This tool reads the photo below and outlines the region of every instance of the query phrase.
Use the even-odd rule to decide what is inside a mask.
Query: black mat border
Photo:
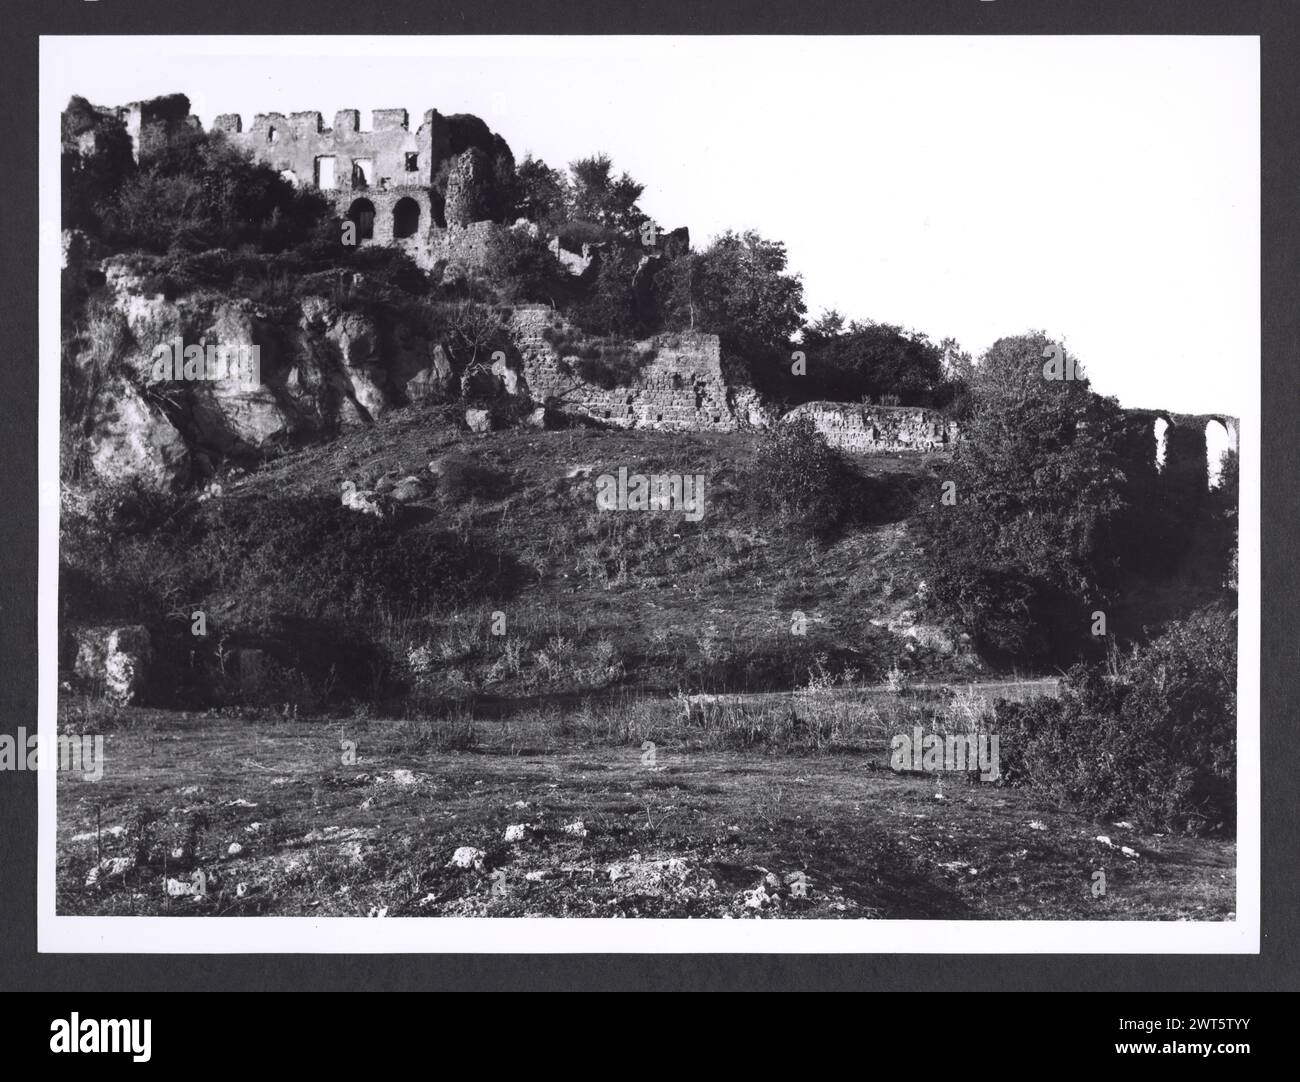
[[[999,955],[749,956],[703,955],[384,955],[264,956],[38,955],[35,951],[36,785],[30,773],[0,775],[0,990],[379,990],[734,989],[1207,991],[1300,988],[1297,928],[1300,892],[1300,781],[1297,625],[1292,601],[1300,591],[1292,550],[1297,527],[1300,382],[1300,291],[1298,287],[1300,160],[1300,5],[1283,0],[852,0],[845,2],[758,3],[676,0],[632,4],[595,0],[557,4],[533,0],[473,4],[378,0],[359,8],[332,0],[227,0],[220,5],[184,0],[8,0],[0,17],[0,94],[9,123],[0,186],[0,400],[0,732],[33,727],[36,707],[37,427],[37,39],[39,34],[419,34],[510,33],[643,34],[1259,34],[1262,78],[1263,354],[1262,943],[1260,956]]]

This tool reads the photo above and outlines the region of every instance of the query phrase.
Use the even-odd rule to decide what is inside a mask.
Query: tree
[[[845,326],[844,317],[832,309],[805,330],[802,345],[807,358],[808,378],[795,386],[803,400],[827,399],[851,402],[865,397],[897,396],[903,405],[937,405],[944,394],[943,354],[924,334],[888,324],[854,321]]]
[[[636,203],[644,191],[644,185],[637,183],[626,171],[616,178],[612,175],[612,159],[606,154],[600,153],[590,157],[577,159],[569,164],[570,178],[568,212],[570,219],[594,223],[627,234],[636,230],[647,218]]]
[[[463,360],[463,368],[467,371],[487,362],[480,357],[480,352],[485,353],[501,341],[505,334],[505,325],[501,317],[493,307],[470,300],[464,300],[454,305],[446,318],[449,342],[453,351]]]
[[[950,415],[959,419],[964,418],[968,406],[969,390],[974,378],[974,362],[971,354],[963,349],[955,338],[947,337],[942,340],[939,346],[942,359],[943,385],[936,398],[935,405],[946,409]]]
[[[993,655],[1026,661],[1073,656],[1090,629],[1090,613],[1104,608],[1107,591],[1115,583],[1123,540],[1117,525],[1129,507],[1127,484],[1116,449],[1120,444],[1122,417],[1115,401],[1094,395],[1073,358],[1041,331],[997,340],[974,370],[970,410],[950,468],[957,504],[939,506],[926,522],[927,580],[936,603],[973,631],[978,645]],[[1072,362],[1076,379],[1047,379],[1043,368],[1055,357],[1067,372]]]
[[[524,217],[550,231],[563,222],[571,195],[569,182],[563,173],[548,166],[543,160],[534,158],[530,154],[516,167],[516,186],[517,200],[514,207],[515,218]]]
[[[749,361],[756,384],[765,391],[786,391],[791,338],[801,325],[806,311],[801,276],[787,272],[788,259],[784,243],[767,240],[752,230],[740,234],[729,231],[715,238],[703,251],[678,257],[656,276],[655,291],[665,325],[676,330],[693,329],[720,335],[726,350]]]
[[[135,169],[131,140],[124,122],[110,110],[99,110],[84,98],[73,96],[61,117],[63,151],[61,155],[62,224],[64,228],[80,228],[97,234],[101,227],[101,204],[112,195]],[[84,137],[89,137],[84,150],[77,144]]]
[[[573,307],[570,314],[576,324],[589,334],[634,337],[653,331],[639,316],[633,280],[640,258],[638,251],[622,244],[610,243],[602,250],[594,278],[587,287],[585,294]]]

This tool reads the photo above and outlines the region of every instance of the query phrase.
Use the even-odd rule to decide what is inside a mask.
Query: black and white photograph
[[[41,952],[1258,952],[1260,941],[1260,49],[1249,36],[416,36],[68,37],[40,39],[40,723],[0,747],[10,769],[39,769],[38,933]]]

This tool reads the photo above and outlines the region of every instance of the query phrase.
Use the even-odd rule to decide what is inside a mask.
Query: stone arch
[[[1167,463],[1168,444],[1171,430],[1174,426],[1170,419],[1162,415],[1156,415],[1152,422],[1152,431],[1155,443],[1155,454],[1154,461],[1157,472],[1163,472]]]
[[[419,204],[413,199],[409,197],[403,197],[394,204],[392,217],[393,225],[393,235],[395,239],[402,239],[416,235],[420,225],[421,210]]]
[[[273,124],[267,128],[267,140],[268,144],[276,144],[279,140],[279,131]]]
[[[358,243],[374,239],[375,215],[375,206],[369,199],[361,198],[351,202],[346,217],[356,225]]]
[[[1216,417],[1211,417],[1205,425],[1206,462],[1208,488],[1216,488],[1221,483],[1222,457],[1225,452],[1236,447],[1227,423]]]

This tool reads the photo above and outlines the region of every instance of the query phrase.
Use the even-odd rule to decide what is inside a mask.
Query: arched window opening
[[[353,202],[349,208],[347,218],[355,224],[358,242],[373,239],[374,231],[375,207],[368,199],[358,199]]]
[[[410,197],[404,197],[395,204],[393,212],[393,234],[396,240],[413,236],[418,232],[420,221],[420,208],[418,203]]]

